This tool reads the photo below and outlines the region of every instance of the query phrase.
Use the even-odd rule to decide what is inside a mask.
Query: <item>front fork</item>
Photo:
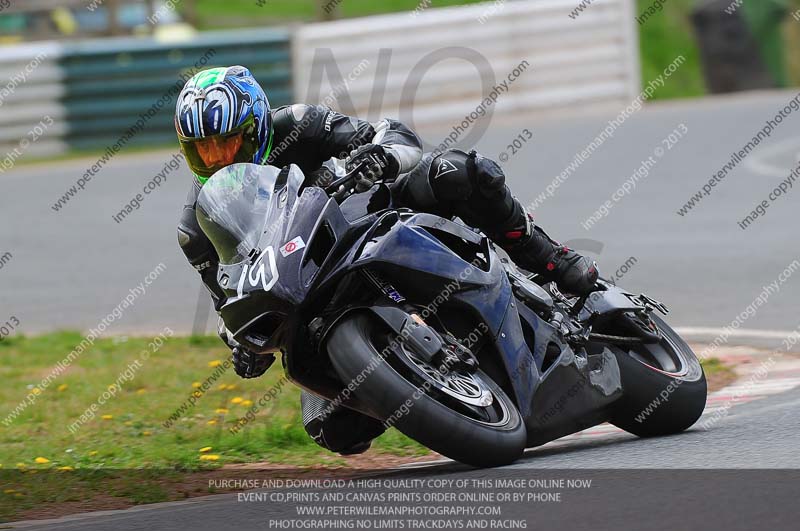
[[[391,284],[383,279],[374,271],[362,269],[361,274],[365,280],[383,294],[388,301],[408,314],[411,319],[410,323],[399,331],[401,339],[408,342],[417,349],[426,361],[436,366],[456,367],[469,373],[474,373],[479,367],[478,361],[473,352],[448,331],[441,333],[426,323],[415,307]]]

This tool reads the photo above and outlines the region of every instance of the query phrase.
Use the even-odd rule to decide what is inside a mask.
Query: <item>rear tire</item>
[[[493,406],[504,412],[497,423],[481,422],[446,406],[441,398],[434,398],[432,390],[423,391],[395,369],[391,358],[402,355],[394,351],[388,351],[377,338],[386,335],[386,327],[368,314],[355,314],[344,318],[330,333],[327,347],[333,366],[345,385],[355,382],[354,394],[385,420],[390,420],[400,431],[429,448],[457,461],[477,467],[492,467],[511,463],[522,455],[527,439],[525,426],[515,405],[487,375],[478,370],[473,376],[492,394]],[[388,352],[383,359],[379,361],[381,352]]]
[[[659,344],[645,344],[640,346],[648,352],[627,351],[617,355],[621,373],[624,396],[618,404],[611,422],[624,430],[641,437],[649,437],[673,434],[686,430],[698,420],[704,411],[707,395],[706,379],[698,359],[686,342],[659,317],[650,315],[664,337]],[[664,356],[671,355],[672,361]]]

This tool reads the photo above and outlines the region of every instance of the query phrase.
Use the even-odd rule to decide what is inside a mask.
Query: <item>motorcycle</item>
[[[690,428],[702,414],[706,399],[706,379],[695,353],[656,313],[667,314],[666,306],[645,295],[636,295],[602,280],[588,297],[571,296],[517,268],[482,234],[456,221],[393,206],[390,189],[382,183],[358,194],[352,187],[358,168],[323,187],[308,184],[300,168],[234,164],[217,172],[203,187],[197,202],[198,221],[219,254],[218,281],[227,294],[220,314],[232,338],[259,355],[279,354],[287,379],[305,390],[384,422],[429,448],[457,461],[479,467],[501,466],[517,460],[525,450],[607,421],[641,438],[671,434]]]

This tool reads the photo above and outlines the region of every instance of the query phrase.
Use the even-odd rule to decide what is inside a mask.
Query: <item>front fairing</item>
[[[227,297],[221,309],[223,320],[238,341],[249,324],[264,318],[273,329],[265,330],[260,341],[273,336],[286,319],[303,300],[308,287],[298,280],[302,262],[317,218],[329,200],[323,190],[313,187],[303,188],[305,176],[295,165],[281,170],[274,167],[249,164],[236,164],[217,172],[204,186],[198,198],[198,221],[220,256],[217,278]]]
[[[354,266],[372,268],[388,272],[397,287],[421,300],[434,300],[445,291],[449,299],[460,300],[488,325],[493,334],[498,332],[511,300],[511,289],[503,268],[496,254],[491,250],[487,239],[461,224],[429,214],[419,213],[405,216],[401,222],[392,224],[391,229],[377,237],[369,238],[369,233],[354,259]],[[460,256],[440,240],[443,233],[449,233],[466,242],[474,249],[474,256]]]
[[[340,206],[320,188],[304,186],[305,175],[294,165],[282,170],[273,167],[239,163],[219,172],[206,183],[198,198],[198,221],[211,240],[221,258],[216,279],[227,297],[220,310],[226,325],[236,339],[256,351],[273,351],[287,348],[292,339],[285,334],[297,325],[306,305],[313,304],[313,298],[319,295],[319,284],[331,275],[326,274],[350,249],[348,238],[356,236],[360,225],[368,226],[371,222],[370,211],[387,207],[388,195],[381,189],[355,196]],[[229,183],[232,179],[246,184],[232,189]]]

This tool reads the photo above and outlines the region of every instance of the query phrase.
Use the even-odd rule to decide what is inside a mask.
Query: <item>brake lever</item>
[[[348,182],[353,180],[355,176],[348,174],[338,179],[326,187],[324,188],[325,192],[332,195],[341,192],[342,189],[346,189],[349,187],[345,186]]]
[[[342,189],[346,190],[351,187],[346,185],[351,181],[353,181],[358,174],[366,165],[366,163],[361,163],[350,171],[324,188],[327,193],[332,195],[337,193],[341,193]]]
[[[342,186],[340,186],[339,190],[330,194],[331,197],[339,203],[340,203],[346,198],[354,192],[354,188],[349,188]]]

